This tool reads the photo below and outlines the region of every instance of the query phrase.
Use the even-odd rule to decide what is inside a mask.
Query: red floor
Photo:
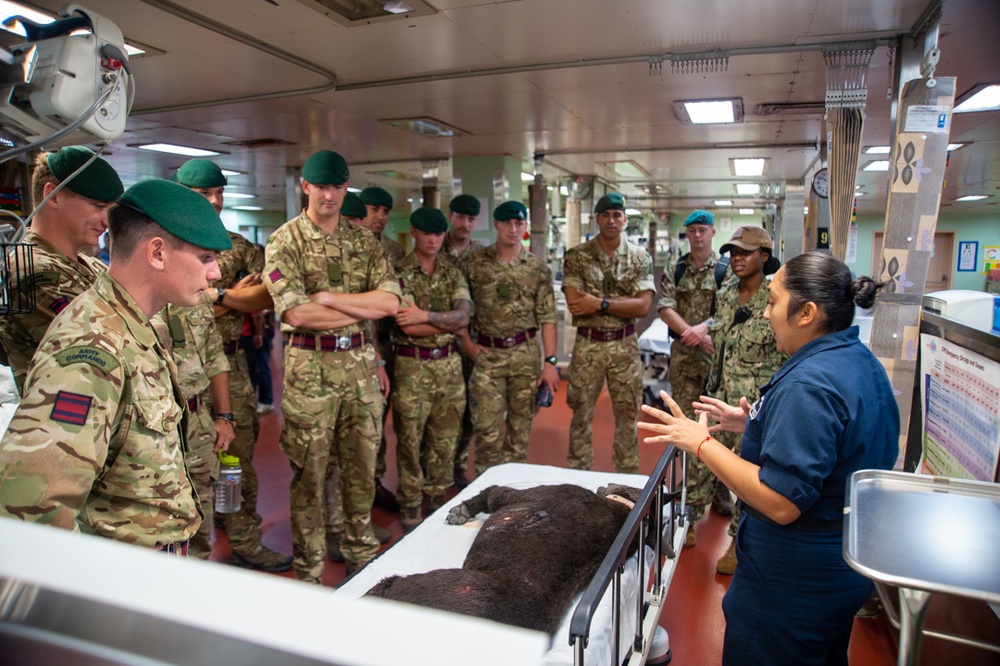
[[[674,664],[679,666],[720,664],[724,629],[721,600],[727,589],[729,578],[715,574],[715,562],[728,546],[727,519],[712,512],[696,526],[698,537],[697,547],[683,551],[668,594],[668,602],[660,623],[669,632]],[[281,416],[276,412],[261,416],[261,430],[255,459],[260,481],[259,513],[263,516],[264,541],[270,547],[285,554],[291,552],[288,491],[291,473],[287,460],[277,447]],[[533,425],[529,463],[564,465],[568,446],[567,434],[571,413],[566,405],[564,388],[556,396],[552,407],[541,410]],[[884,618],[856,620],[850,651],[850,664],[862,666],[888,666],[896,662],[896,635]],[[594,470],[614,471],[611,461],[613,418],[609,399],[605,390],[599,400],[594,428],[596,446]],[[375,523],[392,530],[393,542],[403,535],[397,515],[374,509]],[[948,658],[955,663],[964,664],[999,663],[988,653],[964,648],[960,659]],[[929,639],[924,641],[922,664],[942,663],[941,640]],[[395,488],[397,480],[393,455],[395,443],[390,421],[388,472],[383,482],[390,490]],[[217,530],[212,560],[228,561],[230,551],[224,532]],[[344,565],[327,562],[323,583],[333,587],[344,578]],[[641,470],[648,475],[662,451],[662,447],[645,447],[642,452]],[[294,578],[294,573],[264,574]],[[280,364],[276,364],[276,380],[280,383]],[[470,464],[469,477],[474,475]]]

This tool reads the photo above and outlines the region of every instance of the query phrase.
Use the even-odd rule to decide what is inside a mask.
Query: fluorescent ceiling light
[[[250,199],[257,197],[253,194],[236,192],[224,191],[224,197],[230,199]]]
[[[232,210],[253,211],[260,211],[264,209],[259,206],[247,205],[240,205],[231,207]]]
[[[743,118],[742,98],[732,98],[716,100],[698,100],[676,101],[672,103],[678,117],[686,124],[713,124],[742,122]]]
[[[626,208],[625,212],[627,216],[637,216],[641,215],[641,211],[631,208]]]
[[[383,4],[383,10],[392,14],[400,14],[414,11],[415,9],[402,0],[389,0]]]
[[[889,154],[891,150],[890,146],[870,146],[865,148],[864,153],[867,154]]]
[[[947,147],[948,152],[949,151],[953,151],[958,149],[961,148],[967,144],[963,143],[950,143]]]
[[[863,197],[865,193],[862,191],[856,190],[854,194],[854,197],[857,198]]]
[[[362,188],[354,187],[349,187],[348,186],[347,191],[351,193],[358,194],[362,191]]]
[[[644,178],[650,176],[646,170],[633,160],[623,160],[625,161],[605,162],[599,164],[612,171],[618,176],[624,178]]]
[[[524,182],[534,182],[534,175],[522,171],[521,174],[521,181]]]
[[[870,162],[863,167],[863,171],[888,171],[889,167],[889,160],[876,160]]]
[[[559,191],[562,196],[569,196],[569,190],[567,186],[564,185],[560,186]]]
[[[458,136],[464,133],[460,130],[435,119],[430,117],[387,119],[378,121],[396,128],[416,133],[422,136],[434,138],[450,138]]]
[[[232,176],[243,175],[243,172],[222,168],[221,173],[225,176]]]
[[[747,177],[760,176],[764,175],[768,160],[767,158],[730,158],[730,163],[731,169],[735,176],[742,177]]]
[[[715,200],[714,203],[715,206],[725,207],[726,206],[732,206],[732,201],[730,200]]]
[[[744,196],[754,196],[758,194],[760,190],[760,185],[755,183],[737,183],[735,186],[737,193]]]
[[[991,111],[1000,109],[1000,85],[996,84],[981,84],[972,89],[971,94],[966,92],[965,99],[954,108],[954,113],[961,113],[985,111]]]
[[[756,209],[750,208],[741,208],[737,211],[742,215],[750,215],[754,214],[755,210]]]
[[[162,143],[143,144],[142,145],[132,144],[132,147],[150,151],[159,152],[194,157],[204,157],[222,154],[219,152],[178,145]]]
[[[988,195],[965,195],[954,200],[957,202],[966,202],[977,201],[982,200],[988,198]]]

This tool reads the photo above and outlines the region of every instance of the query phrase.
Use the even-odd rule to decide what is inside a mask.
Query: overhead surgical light
[[[220,152],[173,144],[161,143],[152,143],[148,144],[134,144],[130,146],[144,150],[193,157],[207,157],[221,154]]]

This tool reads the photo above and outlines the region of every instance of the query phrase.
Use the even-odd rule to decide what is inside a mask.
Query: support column
[[[548,262],[548,226],[549,218],[547,202],[547,190],[543,176],[539,174],[535,176],[535,182],[528,187],[529,193],[530,251],[546,263]]]

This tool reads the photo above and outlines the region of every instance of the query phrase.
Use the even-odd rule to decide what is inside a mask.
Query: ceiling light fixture
[[[646,170],[633,160],[623,160],[625,161],[605,162],[597,163],[610,170],[619,177],[635,179],[640,178],[648,178],[649,174]]]
[[[259,206],[247,205],[239,205],[230,207],[232,210],[251,211],[260,211],[264,209]]]
[[[875,160],[869,162],[863,167],[862,171],[889,171],[889,160]]]
[[[414,11],[415,9],[402,0],[390,0],[383,3],[383,10],[392,14],[401,14]]]
[[[947,147],[948,152],[949,151],[953,151],[963,147],[968,144],[964,143],[950,143]]]
[[[225,198],[234,199],[252,199],[257,197],[253,194],[227,191],[223,193]]]
[[[129,144],[130,147],[138,148],[143,150],[194,157],[202,157],[213,156],[223,154],[217,151],[208,150],[179,145],[163,143],[151,143],[149,144]]]
[[[521,181],[524,183],[533,183],[535,178],[533,174],[521,171]]]
[[[729,98],[731,99],[707,100],[697,100],[677,101],[673,102],[673,107],[679,119],[686,124],[716,124],[739,123],[743,122],[743,103],[741,98]]]
[[[627,216],[637,216],[641,215],[641,211],[637,209],[630,208],[626,208],[625,212]]]
[[[751,215],[755,213],[755,209],[751,208],[741,208],[737,211],[742,215]]]
[[[978,84],[957,99],[958,102],[954,108],[954,113],[963,113],[1000,110],[1000,84]]]
[[[730,200],[716,200],[713,202],[715,206],[724,207],[728,207],[733,205],[732,201]]]
[[[420,117],[418,118],[384,119],[377,121],[396,128],[412,132],[425,137],[438,138],[451,138],[459,136],[466,133],[456,128],[448,125],[431,117]]]
[[[734,185],[738,194],[744,196],[756,196],[760,191],[760,185],[756,183],[738,183]]]
[[[769,163],[769,158],[729,158],[731,170],[736,177],[748,177],[763,176]]]
[[[225,176],[231,176],[244,175],[244,172],[237,171],[229,169],[222,168],[221,173]]]
[[[979,201],[988,198],[988,195],[966,195],[955,199],[956,202],[966,202]]]
[[[890,146],[869,146],[864,149],[864,154],[889,154],[891,150]]]

